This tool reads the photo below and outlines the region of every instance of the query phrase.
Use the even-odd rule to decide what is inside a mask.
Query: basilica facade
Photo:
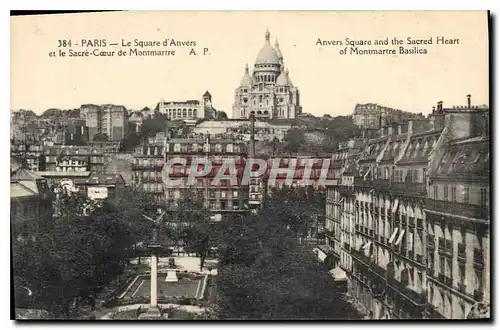
[[[232,119],[239,119],[248,118],[252,114],[259,119],[290,119],[294,118],[301,113],[302,109],[300,105],[299,90],[292,83],[290,79],[288,69],[285,69],[282,56],[277,39],[274,47],[271,46],[270,39],[270,33],[266,30],[265,37],[265,42],[258,55],[251,75],[247,64],[239,86],[235,91],[235,100],[233,106],[233,112]]]

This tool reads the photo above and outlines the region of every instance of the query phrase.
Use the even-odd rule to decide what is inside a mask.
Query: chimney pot
[[[468,109],[471,109],[471,94],[469,94],[465,97],[467,97],[467,105]]]

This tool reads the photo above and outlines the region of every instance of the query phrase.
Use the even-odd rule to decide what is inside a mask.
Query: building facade
[[[164,188],[162,176],[162,172],[165,158],[165,147],[167,139],[166,134],[158,134],[154,137],[150,137],[146,142],[139,146],[134,150],[132,167],[133,173],[133,185],[142,191],[153,194],[158,202],[165,201]]]
[[[85,146],[75,146],[71,145],[67,146],[63,145],[54,145],[56,146],[46,147],[43,150],[43,166],[39,166],[40,171],[80,172],[89,171],[103,171],[106,166],[106,154],[101,147]]]
[[[298,88],[293,85],[290,78],[288,69],[285,69],[282,56],[277,39],[274,48],[270,45],[270,32],[266,31],[264,45],[259,52],[251,75],[247,64],[239,86],[235,91],[235,98],[233,106],[233,119],[248,118],[253,114],[257,118],[263,118],[267,119],[278,118],[286,119],[295,118],[302,112],[302,108],[300,104],[300,96]]]
[[[95,136],[98,134],[105,134],[109,141],[119,141],[123,139],[127,133],[128,123],[128,114],[126,109],[124,106],[118,105],[107,104],[105,105],[83,105],[80,109],[80,115],[85,114],[86,125],[88,128],[88,135],[89,141],[94,141]]]
[[[249,190],[248,185],[241,185],[241,179],[248,153],[247,146],[243,141],[228,139],[218,139],[207,136],[198,138],[176,138],[168,140],[166,144],[165,161],[166,163],[175,158],[181,158],[186,160],[186,165],[174,165],[169,167],[168,176],[174,180],[182,180],[180,184],[164,185],[167,207],[174,212],[177,205],[177,201],[184,196],[186,192],[191,192],[203,198],[206,206],[213,213],[213,220],[218,221],[222,220],[227,216],[249,211]],[[205,175],[196,178],[195,182],[188,182],[191,166],[194,162],[208,160],[211,165],[210,171]],[[237,172],[238,182],[232,182],[228,179],[214,180],[216,175],[222,167],[224,162],[233,162]],[[204,165],[199,165],[196,171],[204,172]]]
[[[386,126],[394,123],[398,123],[416,117],[416,114],[388,107],[373,103],[369,103],[365,104],[356,104],[353,114],[353,122],[355,126],[362,128],[373,128],[377,129],[383,126]]]
[[[52,206],[53,196],[50,191],[47,181],[42,177],[31,171],[20,168],[11,174],[10,189],[10,210],[12,238],[16,240],[20,240],[33,237],[37,232],[40,225],[43,225],[43,221],[50,221],[52,212]]]
[[[207,90],[200,100],[172,101],[160,101],[158,104],[158,111],[162,114],[166,115],[170,120],[185,120],[208,119],[214,119],[217,112],[212,104],[212,96]]]
[[[225,134],[228,136],[235,136],[250,142],[251,136],[250,126],[251,126],[250,120],[225,120],[223,121],[204,121],[198,124],[192,129],[193,133],[214,135],[219,134]],[[285,134],[291,129],[291,125],[277,125],[262,121],[258,121],[254,123],[255,129],[254,136],[255,141],[272,141],[276,139],[279,141],[283,141]]]
[[[378,319],[412,318],[416,319],[431,318],[465,319],[477,305],[489,306],[489,236],[490,221],[489,204],[489,109],[470,106],[470,96],[466,107],[443,109],[441,101],[427,120],[414,120],[381,128],[378,137],[364,140],[362,151],[353,162],[344,162],[340,184],[329,189],[327,196],[327,243],[334,251],[338,266],[346,273],[348,293],[364,306],[369,316]]]

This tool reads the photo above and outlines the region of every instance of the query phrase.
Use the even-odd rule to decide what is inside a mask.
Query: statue
[[[164,210],[163,212],[161,212],[155,220],[145,215],[142,216],[153,223],[154,225],[153,224],[152,242],[150,243],[158,244],[159,240],[159,234],[162,224],[163,218],[165,214]]]
[[[151,257],[151,266],[150,289],[150,304],[149,308],[147,312],[140,315],[139,319],[160,319],[162,316],[162,314],[158,307],[157,300],[157,279],[158,273],[157,269],[158,259],[158,248],[160,247],[159,240],[159,234],[165,213],[166,212],[161,212],[155,220],[145,215],[143,217],[153,222],[154,224],[152,236],[152,240],[149,245],[152,252]]]

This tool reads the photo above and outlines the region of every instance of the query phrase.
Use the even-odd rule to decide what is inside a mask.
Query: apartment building
[[[416,319],[431,318],[464,319],[479,305],[485,310],[489,304],[489,128],[489,108],[471,106],[469,96],[467,106],[445,109],[440,101],[427,120],[415,120],[380,128],[378,137],[364,140],[364,146],[355,163],[344,162],[340,184],[328,190],[326,212],[327,242],[338,260],[337,264],[346,274],[348,293],[364,306],[369,316],[378,319],[412,318]]]
[[[200,100],[171,101],[160,101],[157,106],[159,112],[166,115],[171,120],[194,120],[207,118],[208,119],[215,119],[217,111],[212,104],[212,96],[207,90]]]
[[[353,113],[353,122],[357,127],[364,128],[377,128],[395,123],[405,121],[412,118],[416,118],[417,115],[413,113],[392,108],[373,103],[368,103],[366,104],[356,104]],[[419,116],[422,120],[423,117]]]
[[[43,148],[43,161],[44,165],[38,168],[42,171],[79,172],[92,171],[103,171],[106,166],[106,154],[101,147],[64,145],[55,145]]]
[[[174,138],[167,141],[166,146],[165,163],[175,158],[181,158],[186,160],[186,165],[173,165],[167,170],[170,178],[183,181],[181,184],[165,185],[165,193],[167,204],[170,210],[174,211],[178,200],[188,191],[193,191],[204,199],[206,205],[213,214],[213,220],[218,221],[223,220],[226,216],[248,211],[249,205],[249,186],[241,184],[241,179],[248,153],[247,146],[243,141],[206,136],[200,136],[196,138]],[[197,177],[195,182],[188,182],[191,165],[200,160],[208,160],[212,167],[209,173],[201,177]],[[238,178],[238,183],[227,179],[213,180],[223,164],[228,161],[234,163]],[[205,165],[198,165],[198,171],[203,171]]]
[[[43,221],[49,221],[51,217],[53,196],[48,185],[47,180],[33,172],[22,168],[18,168],[11,174],[10,187],[10,211],[12,238],[18,240],[31,237],[35,235],[39,226],[43,224]]]
[[[143,191],[153,194],[158,202],[165,201],[164,188],[162,176],[162,172],[164,164],[167,137],[165,133],[158,133],[155,137],[151,137],[146,141],[134,150],[132,167],[133,173],[133,182],[134,186]]]
[[[43,157],[41,157],[43,152],[43,146],[41,142],[27,141],[23,142],[15,141],[11,141],[11,155],[22,161],[23,167],[32,171],[39,171],[41,166],[43,166]]]
[[[88,129],[88,135],[89,141],[94,141],[95,136],[98,134],[105,134],[109,141],[119,141],[123,139],[127,133],[128,123],[128,114],[126,109],[124,106],[118,105],[107,104],[105,105],[81,105],[80,112],[82,118],[85,118]]]
[[[194,133],[205,134],[226,134],[229,136],[238,136],[246,141],[250,141],[251,135],[251,120],[226,120],[216,121],[212,120],[210,121],[204,121],[196,125],[192,130]],[[285,134],[291,129],[292,125],[277,125],[262,121],[256,121],[254,124],[255,129],[254,134],[255,141],[272,141],[276,139],[279,141],[283,141]]]

